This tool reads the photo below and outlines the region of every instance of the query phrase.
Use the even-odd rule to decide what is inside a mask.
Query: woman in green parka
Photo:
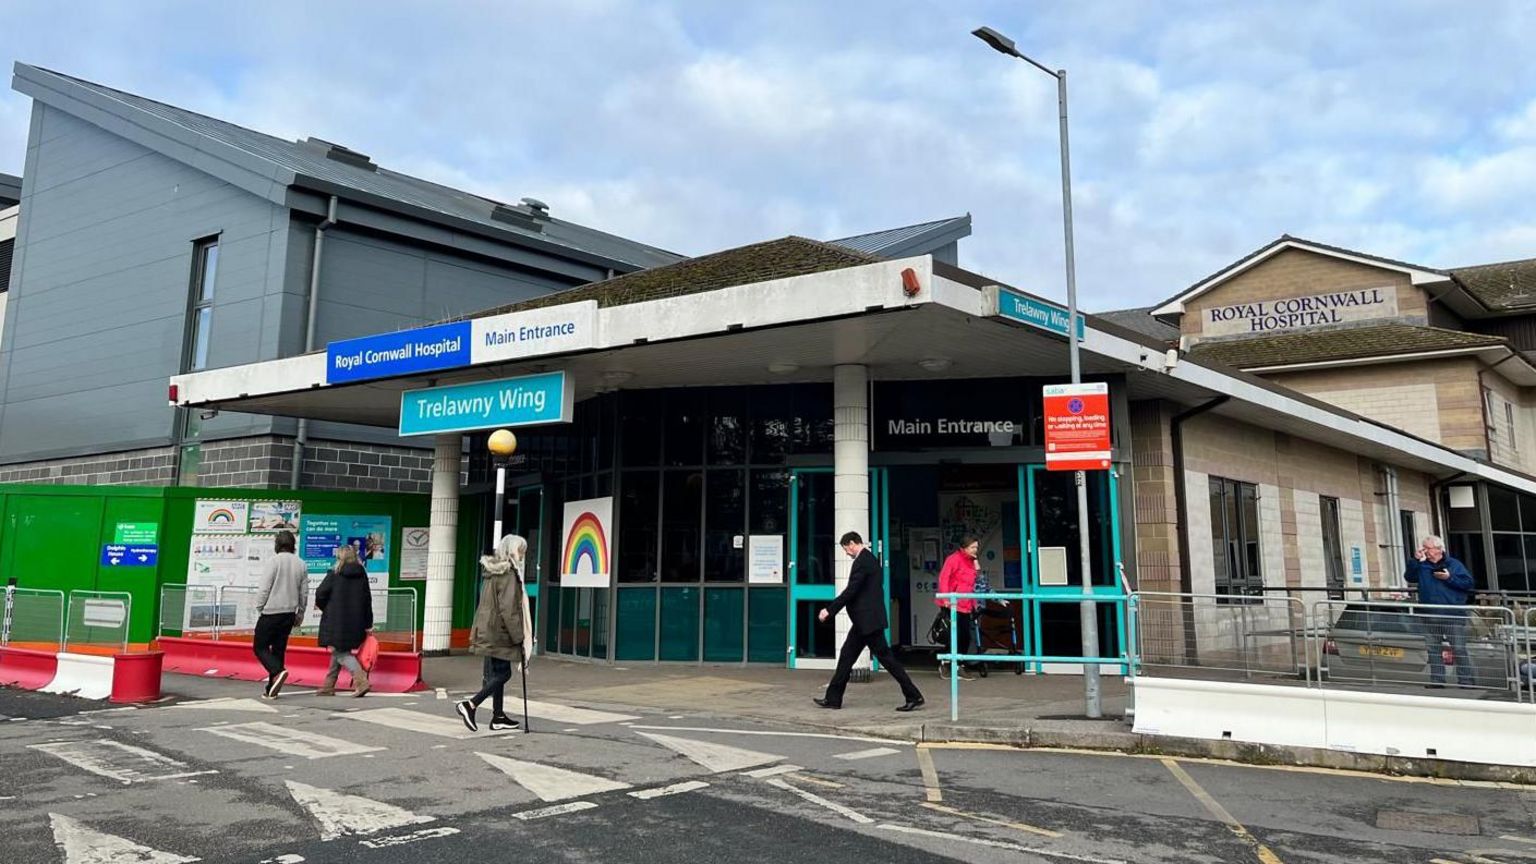
[[[529,605],[524,583],[527,541],[518,535],[507,535],[501,539],[492,555],[484,556],[480,560],[483,576],[481,593],[470,636],[470,652],[484,657],[483,687],[473,698],[456,703],[456,711],[466,727],[472,731],[479,731],[475,716],[477,708],[488,698],[492,699],[493,714],[490,725],[492,731],[515,728],[520,724],[503,713],[504,687],[513,674],[514,666],[524,668],[533,645]]]

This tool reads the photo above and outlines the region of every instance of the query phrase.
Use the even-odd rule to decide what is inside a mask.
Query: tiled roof
[[[1241,369],[1249,369],[1296,364],[1358,359],[1447,350],[1505,346],[1507,341],[1500,337],[1429,327],[1400,324],[1390,324],[1280,334],[1272,336],[1198,342],[1193,346],[1190,353],[1194,358]]]
[[[1456,268],[1449,271],[1466,290],[1492,311],[1509,311],[1519,309],[1536,310],[1536,258]]]
[[[1169,344],[1176,343],[1181,335],[1180,329],[1152,316],[1151,312],[1154,307],[1139,308],[1093,313],[1092,317],[1103,320],[1118,326]]]
[[[781,239],[740,247],[689,259],[673,264],[628,274],[477,313],[477,317],[595,299],[601,308],[700,293],[740,285],[750,284],[874,263],[879,258],[819,241],[791,236]]]

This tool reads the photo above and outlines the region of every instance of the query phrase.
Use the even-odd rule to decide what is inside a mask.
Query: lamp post
[[[1030,64],[1056,79],[1058,92],[1060,157],[1063,207],[1069,355],[1071,384],[1081,384],[1081,375],[1077,330],[1079,321],[1077,312],[1067,107],[1067,74],[1065,70],[1053,70],[1020,52],[1013,41],[989,27],[981,27],[972,33],[998,52]],[[1100,651],[1097,621],[1097,603],[1085,596],[1092,593],[1086,483],[1085,471],[1078,470],[1073,473],[1076,491],[1081,581],[1084,598],[1080,603],[1080,613],[1084,670],[1086,715],[1091,718],[1102,717],[1099,664],[1087,662],[1087,658],[1097,657]]]
[[[507,429],[500,429],[491,433],[488,439],[487,448],[492,457],[496,472],[495,497],[493,516],[493,536],[490,544],[493,551],[500,542],[503,535],[503,520],[506,466],[508,459],[516,452],[517,440],[513,432]]]

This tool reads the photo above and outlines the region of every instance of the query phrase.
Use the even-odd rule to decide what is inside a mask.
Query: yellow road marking
[[[1058,838],[1064,836],[1059,832],[1030,825],[1023,823],[1013,822],[965,812],[945,805],[931,802],[926,802],[921,805],[928,809],[981,822],[1010,828],[1050,838]]]
[[[1175,777],[1211,814],[1224,823],[1233,834],[1253,848],[1261,864],[1283,864],[1276,854],[1259,841],[1218,802],[1189,775],[1178,762],[1170,758],[1166,758],[1161,761]]]
[[[931,753],[923,744],[916,748],[917,760],[923,776],[927,802],[936,803],[943,801],[936,770]]]

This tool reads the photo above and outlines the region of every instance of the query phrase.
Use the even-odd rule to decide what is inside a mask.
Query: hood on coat
[[[519,575],[523,572],[528,542],[521,536],[509,534],[503,537],[491,555],[482,556],[480,560],[481,567],[490,575],[502,575],[515,570]]]

